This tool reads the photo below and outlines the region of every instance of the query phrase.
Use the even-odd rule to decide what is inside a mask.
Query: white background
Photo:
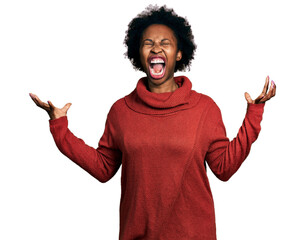
[[[305,207],[304,180],[304,113],[303,96],[305,56],[304,6],[301,1],[273,1],[269,0],[243,1],[131,1],[72,1],[64,0],[42,1],[27,1],[3,0],[0,4],[0,70],[1,88],[0,101],[1,105],[0,198],[0,239],[118,239],[119,225],[120,180],[121,170],[106,184],[100,183],[60,153],[56,148],[49,130],[48,116],[32,102],[28,94],[32,91],[45,101],[50,100],[59,108],[69,101],[73,104],[68,112],[69,126],[72,132],[95,148],[103,132],[106,116],[112,104],[118,99],[130,93],[143,73],[135,71],[124,55],[126,50],[123,42],[128,23],[150,3],[165,4],[190,21],[198,48],[190,72],[181,73],[191,78],[194,90],[211,96],[220,107],[229,138],[235,137],[244,117],[247,105],[243,94],[247,90],[254,99],[261,92],[267,74],[277,84],[277,96],[266,104],[261,133],[248,158],[239,171],[226,183],[219,181],[208,171],[215,202],[218,240],[295,239],[305,239],[304,226]]]

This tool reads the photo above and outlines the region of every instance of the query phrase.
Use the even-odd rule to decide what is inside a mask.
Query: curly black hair
[[[133,65],[135,69],[139,70],[144,71],[144,70],[140,61],[140,55],[139,51],[140,47],[140,43],[143,32],[147,27],[153,24],[162,24],[167,26],[172,29],[174,33],[177,40],[178,50],[181,50],[182,54],[182,59],[176,63],[175,71],[185,71],[186,69],[190,69],[191,62],[194,58],[194,53],[196,49],[196,45],[194,42],[194,37],[192,33],[191,27],[189,23],[186,18],[181,17],[176,14],[173,9],[168,9],[165,5],[161,7],[149,5],[143,12],[139,14],[129,23],[124,42],[127,48],[127,52],[125,54],[129,59]]]

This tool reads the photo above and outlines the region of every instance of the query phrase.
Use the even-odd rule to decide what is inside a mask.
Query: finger
[[[261,94],[255,99],[255,103],[258,104],[258,103],[262,103],[263,99],[266,98],[268,89],[269,87],[269,76],[267,76],[265,82],[264,87]]]
[[[271,98],[269,97],[271,96],[266,95],[259,101],[255,103],[264,103]]]
[[[262,95],[266,95],[267,92],[269,87],[269,76],[267,76],[266,79],[264,87],[262,93]]]
[[[62,109],[66,114],[67,112],[72,104],[73,103],[67,103]]]
[[[256,103],[254,104],[262,103],[263,99],[267,96],[262,94],[257,98],[256,98],[254,102]]]
[[[35,94],[31,93],[29,93],[30,96],[32,100],[36,103],[37,102],[37,98],[38,98]]]
[[[49,111],[50,107],[47,103],[42,102],[37,96],[37,95],[30,93],[30,96],[37,106],[45,110]]]
[[[276,86],[273,80],[271,83],[270,92],[268,100],[271,98],[275,96],[276,92]]]
[[[253,103],[253,101],[250,95],[248,94],[250,93],[245,92],[244,96],[245,94],[245,98],[249,104]]]
[[[270,88],[266,96],[266,99],[269,100],[271,98],[273,89],[274,87],[274,83],[272,80],[271,83]]]
[[[276,86],[274,81],[272,79],[272,97],[275,96],[276,92]]]
[[[32,93],[29,93],[30,97],[33,99],[34,99],[36,95]]]
[[[40,105],[40,101],[41,102],[39,98],[34,94],[30,93],[30,96],[32,99],[36,104],[36,105]]]
[[[55,109],[56,108],[51,101],[48,101],[48,105],[49,104],[51,110]]]
[[[270,99],[275,96],[276,90],[276,86],[274,82],[275,81],[271,81],[271,85],[268,93],[262,100],[261,98],[261,102],[265,102],[269,100]]]

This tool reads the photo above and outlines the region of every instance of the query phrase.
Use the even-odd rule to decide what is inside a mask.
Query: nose
[[[159,44],[155,44],[153,48],[151,50],[152,53],[157,54],[161,52],[162,52],[162,50]]]

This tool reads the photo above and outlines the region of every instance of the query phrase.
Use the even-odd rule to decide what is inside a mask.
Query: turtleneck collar
[[[145,77],[140,79],[137,84],[135,90],[124,98],[127,105],[133,110],[140,113],[156,115],[161,114],[165,114],[170,113],[189,108],[195,105],[198,101],[201,95],[191,89],[192,85],[191,81],[185,76],[180,76],[178,77],[174,77],[174,81],[178,84],[179,88],[172,92],[159,93],[149,92],[148,87],[147,78]]]

